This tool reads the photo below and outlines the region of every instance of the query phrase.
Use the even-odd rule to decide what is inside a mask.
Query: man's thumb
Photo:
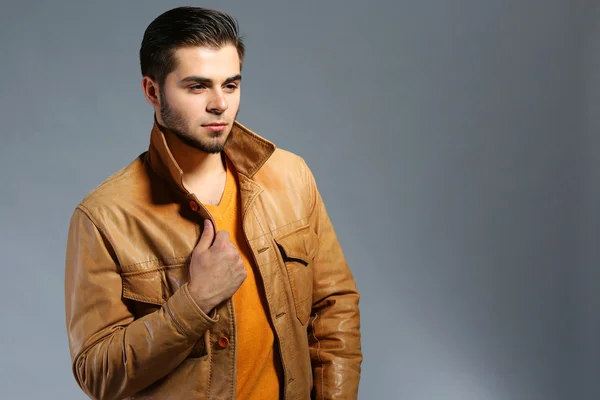
[[[199,252],[207,251],[211,246],[213,242],[215,236],[214,227],[212,223],[209,219],[204,219],[204,228],[201,235],[200,239],[196,247]]]

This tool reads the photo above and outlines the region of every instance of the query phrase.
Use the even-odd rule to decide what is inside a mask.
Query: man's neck
[[[188,145],[183,142],[168,130],[164,130],[165,138],[170,151],[183,173],[184,177],[184,184],[190,192],[196,192],[194,189],[205,187],[211,187],[223,177],[226,171],[224,160],[222,153],[212,154],[207,153]]]

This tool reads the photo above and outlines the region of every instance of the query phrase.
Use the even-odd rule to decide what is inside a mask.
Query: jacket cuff
[[[189,291],[187,282],[169,298],[165,305],[169,314],[179,329],[184,334],[189,336],[200,337],[218,321],[219,317],[215,310],[212,312],[210,317],[206,315],[193,299]]]

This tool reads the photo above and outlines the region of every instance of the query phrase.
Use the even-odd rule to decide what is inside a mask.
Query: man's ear
[[[142,89],[145,97],[150,104],[155,107],[159,107],[160,103],[159,90],[158,86],[155,81],[150,78],[146,76],[142,80]]]

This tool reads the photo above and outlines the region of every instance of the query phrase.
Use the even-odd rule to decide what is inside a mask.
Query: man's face
[[[189,47],[177,49],[175,53],[176,67],[166,78],[160,90],[159,122],[172,131],[180,140],[193,147],[208,153],[218,153],[222,151],[228,138],[239,109],[240,99],[240,85],[241,81],[239,56],[235,47],[230,44],[219,49],[213,49],[205,47]]]

